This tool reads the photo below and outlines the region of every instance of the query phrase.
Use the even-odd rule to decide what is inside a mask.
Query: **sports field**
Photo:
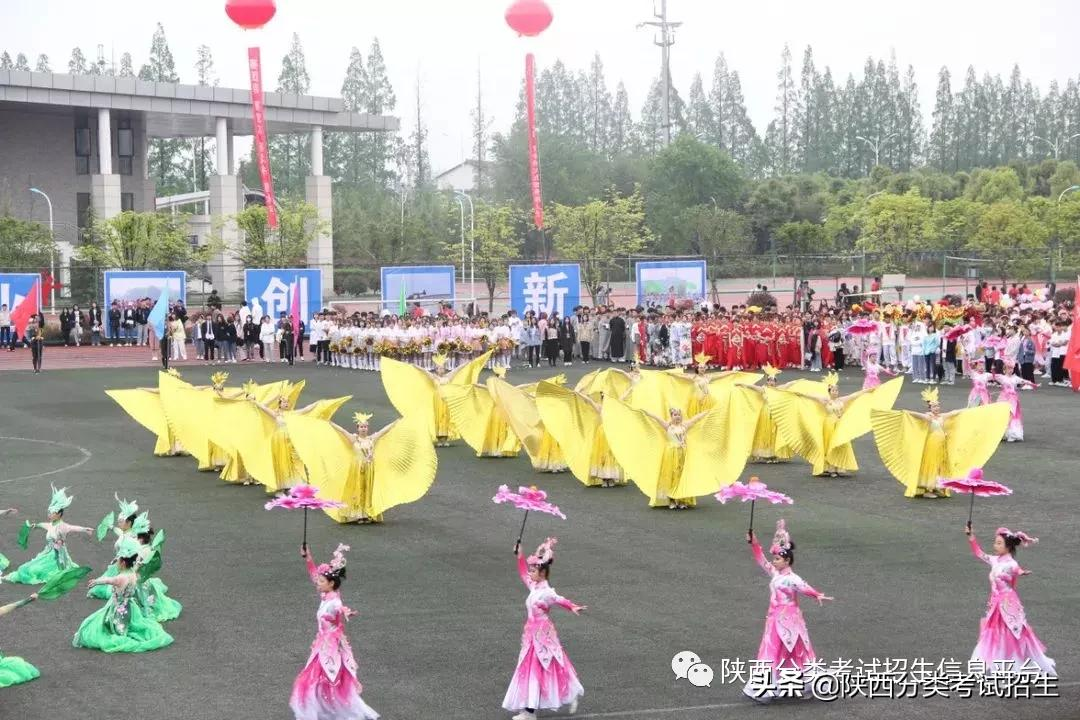
[[[1014,496],[976,501],[974,524],[986,548],[999,524],[1040,536],[1043,541],[1017,556],[1031,574],[1020,582],[1028,618],[1058,663],[1060,697],[1040,700],[944,699],[786,701],[759,708],[721,675],[722,661],[754,657],[768,601],[767,580],[752,561],[745,540],[749,508],[702,499],[695,510],[650,509],[636,488],[585,488],[569,475],[534,475],[526,458],[478,460],[465,445],[439,450],[439,478],[423,501],[389,512],[382,526],[339,526],[320,514],[311,516],[309,539],[320,561],[341,541],[351,545],[344,601],[361,613],[349,626],[367,702],[389,720],[498,720],[510,715],[499,707],[518,654],[525,593],[510,552],[522,516],[490,501],[498,485],[539,484],[569,518],[530,517],[524,546],[530,551],[549,533],[560,537],[551,583],[563,595],[589,607],[579,618],[557,610],[554,621],[587,690],[576,717],[650,719],[760,718],[1063,719],[1080,717],[1080,592],[1076,567],[1079,459],[1075,426],[1079,398],[1066,390],[1045,387],[1022,395],[1029,441],[1003,446],[987,467],[987,476],[1012,486]],[[70,647],[72,632],[99,605],[77,592],[54,603],[36,603],[0,619],[0,649],[38,665],[41,679],[0,692],[0,719],[144,717],[159,720],[287,720],[290,683],[309,655],[317,597],[299,556],[301,515],[263,509],[264,490],[223,484],[214,474],[199,474],[191,457],[154,458],[153,439],[104,394],[104,389],[156,385],[156,368],[0,372],[0,507],[18,506],[20,517],[0,519],[0,548],[16,565],[41,548],[39,531],[25,553],[14,544],[21,518],[42,519],[51,480],[76,496],[65,520],[92,527],[115,506],[112,493],[135,500],[168,535],[162,577],[185,609],[180,619],[166,626],[177,642],[155,654],[111,656]],[[966,661],[974,645],[988,590],[987,568],[970,555],[963,533],[968,499],[904,500],[901,486],[886,474],[869,435],[855,444],[862,470],[852,479],[813,479],[805,462],[752,467],[749,471],[796,500],[782,511],[798,547],[796,572],[837,601],[830,604],[802,603],[815,649],[823,660],[889,658]],[[296,366],[228,366],[233,381],[307,378],[303,400],[353,394],[336,419],[343,424],[357,410],[373,412],[376,429],[394,418],[376,374]],[[697,688],[673,677],[670,658],[691,649],[715,669],[713,686]],[[112,546],[73,536],[68,544],[75,561],[103,570]],[[766,548],[780,510],[758,506],[755,522]],[[961,407],[968,387],[942,388],[943,409]],[[918,386],[907,386],[896,406],[922,410]],[[3,584],[0,603],[25,596],[25,587]],[[510,380],[527,383],[550,373],[514,370]],[[184,378],[203,384],[211,369],[187,367]],[[850,372],[840,382],[844,393],[857,389],[862,373]],[[575,365],[568,374],[574,380],[586,369]]]

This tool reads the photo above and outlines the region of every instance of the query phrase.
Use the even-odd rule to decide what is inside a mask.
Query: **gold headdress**
[[[492,371],[497,377],[501,378],[505,378],[507,371],[506,367],[493,367]]]
[[[712,358],[711,356],[704,353],[705,352],[701,352],[694,356],[695,364],[703,367],[707,365]]]
[[[442,353],[432,356],[432,361],[436,366],[441,368],[444,367],[449,360],[448,356]]]
[[[210,378],[212,384],[215,389],[219,389],[223,388],[229,376],[228,372],[220,371],[212,374]]]
[[[253,398],[258,387],[258,384],[254,380],[250,379],[241,386],[245,396],[249,398]]]
[[[173,368],[169,368],[166,372],[170,375],[176,378],[182,378],[181,373],[177,369]]]
[[[931,388],[922,391],[921,396],[923,400],[929,404],[935,404],[939,402],[939,392],[938,388]]]
[[[369,413],[360,413],[358,412],[353,415],[354,422],[358,425],[363,425],[368,423],[373,416],[373,414]]]
[[[828,387],[836,387],[838,384],[839,377],[836,372],[831,372],[823,379],[823,383]]]
[[[565,374],[560,374],[548,379],[546,381],[559,386],[565,385],[567,381],[567,378]]]
[[[770,378],[774,378],[781,374],[781,370],[772,366],[771,364],[766,364],[762,369],[765,374]]]

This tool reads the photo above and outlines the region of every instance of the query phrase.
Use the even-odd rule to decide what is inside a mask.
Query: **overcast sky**
[[[210,45],[222,86],[245,87],[245,47],[252,42],[263,47],[266,86],[273,88],[293,31],[300,34],[315,95],[338,95],[352,45],[366,55],[372,39],[378,36],[398,99],[397,111],[406,133],[415,125],[415,85],[419,78],[434,170],[438,173],[469,155],[470,110],[475,103],[478,68],[481,72],[485,109],[499,130],[510,123],[523,73],[523,53],[532,48],[542,66],[559,57],[572,68],[586,68],[595,52],[601,53],[612,90],[621,78],[626,84],[636,116],[652,79],[659,74],[659,49],[652,45],[652,32],[634,27],[653,16],[653,0],[548,0],[556,20],[540,39],[520,39],[506,26],[502,15],[511,0],[278,0],[278,15],[264,30],[248,34],[236,28],[224,14],[224,0],[0,0],[0,50],[25,53],[33,66],[38,53],[47,53],[55,71],[65,71],[72,48],[78,44],[91,60],[102,43],[107,60],[131,51],[137,68],[146,60],[155,23],[162,22],[182,81],[193,82],[196,46]],[[958,85],[969,63],[979,72],[1007,75],[1015,63],[1044,90],[1050,81],[1080,76],[1080,46],[1073,37],[1080,24],[1080,4],[1074,0],[906,0],[902,4],[851,0],[744,2],[713,0],[669,0],[669,20],[682,21],[672,58],[674,81],[685,98],[694,72],[701,70],[708,84],[715,57],[723,50],[730,67],[739,71],[750,115],[761,133],[771,117],[782,45],[790,43],[797,75],[805,45],[812,44],[819,69],[829,64],[838,83],[850,72],[859,75],[867,55],[886,58],[894,49],[901,68],[914,64],[928,123],[939,67],[948,64]]]

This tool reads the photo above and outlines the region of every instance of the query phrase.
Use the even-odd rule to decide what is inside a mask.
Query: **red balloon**
[[[528,36],[537,36],[549,27],[553,20],[553,13],[543,0],[516,0],[506,11],[505,18],[509,26],[521,35]]]
[[[272,19],[276,12],[276,6],[274,0],[227,0],[225,10],[230,19],[238,25],[245,29],[256,29],[262,27]]]

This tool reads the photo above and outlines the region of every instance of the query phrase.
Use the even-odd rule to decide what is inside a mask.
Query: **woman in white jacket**
[[[259,329],[260,333],[260,340],[263,344],[265,353],[264,358],[264,362],[271,362],[276,344],[276,329],[271,317],[267,315],[263,315]]]

